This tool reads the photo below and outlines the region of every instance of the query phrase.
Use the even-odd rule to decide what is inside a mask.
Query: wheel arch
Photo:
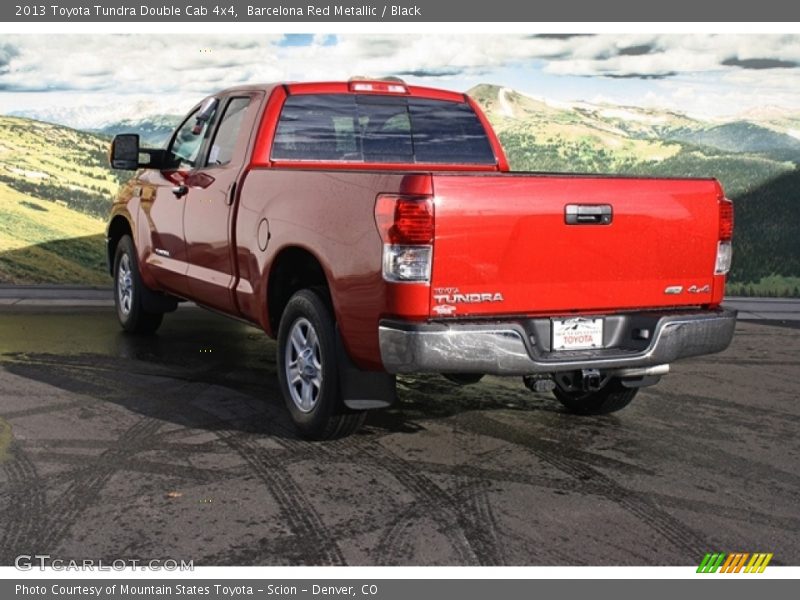
[[[109,274],[113,275],[114,259],[117,247],[122,237],[127,234],[133,239],[133,229],[128,218],[122,214],[118,214],[111,219],[108,226],[106,239],[107,241],[107,263]]]
[[[322,262],[312,251],[305,247],[297,245],[290,245],[282,248],[278,252],[273,260],[267,277],[266,298],[267,322],[272,334],[277,334],[281,317],[291,296],[298,291],[305,288],[324,288],[329,308],[335,312],[331,290],[329,275]]]
[[[316,289],[324,292],[323,300],[328,304],[334,323],[338,322],[334,298],[335,291],[330,284],[333,279],[321,260],[307,248],[293,245],[282,248],[278,253],[269,272],[267,287],[267,318],[270,329],[277,336],[282,315],[291,297],[301,289]],[[344,403],[350,410],[359,410],[388,407],[396,400],[395,376],[382,371],[365,371],[360,369],[353,363],[349,353],[345,346],[338,324],[336,324],[336,349],[340,389]]]

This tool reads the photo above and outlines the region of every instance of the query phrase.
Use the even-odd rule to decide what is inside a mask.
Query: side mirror
[[[134,170],[141,168],[149,168],[162,169],[170,166],[166,151],[161,149],[140,148],[139,134],[118,134],[113,138],[109,152],[109,161],[113,169]]]
[[[110,166],[115,169],[134,170],[140,167],[139,158],[139,134],[118,134],[113,138],[109,153]]]

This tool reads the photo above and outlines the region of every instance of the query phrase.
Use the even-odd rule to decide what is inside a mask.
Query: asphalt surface
[[[678,363],[659,385],[642,391],[632,405],[616,415],[584,418],[567,415],[552,397],[528,392],[518,379],[487,378],[478,385],[458,387],[437,376],[401,379],[399,405],[370,415],[362,433],[336,442],[310,443],[297,439],[282,405],[275,375],[274,344],[254,328],[190,307],[168,316],[157,337],[139,338],[121,334],[110,309],[50,306],[46,309],[5,307],[0,312],[0,564],[11,564],[18,554],[47,554],[60,559],[194,559],[195,565],[330,564],[696,565],[708,551],[774,552],[773,564],[800,564],[800,369],[800,343],[797,328],[741,322],[732,346],[726,353]]]

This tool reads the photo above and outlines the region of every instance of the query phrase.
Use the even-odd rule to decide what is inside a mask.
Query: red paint
[[[350,88],[351,82],[314,82],[312,83],[292,83],[285,86],[290,95],[315,94],[346,94],[353,93]],[[419,86],[406,86],[408,91],[408,95],[413,97],[456,102],[463,102],[464,98],[463,94],[450,91]],[[403,95],[401,94],[386,94],[389,95]],[[368,92],[356,92],[359,93],[370,93]]]
[[[453,316],[538,315],[612,311],[651,307],[710,304],[718,234],[715,184],[713,180],[677,180],[511,174],[472,177],[460,175],[434,175],[436,214],[432,288],[458,288],[460,293],[502,293],[504,302],[460,303]],[[613,219],[610,225],[566,225],[565,205],[572,203],[613,205]],[[665,295],[666,287],[681,286],[685,289],[709,285],[709,293]]]
[[[146,170],[122,189],[111,213],[131,221],[143,278],[149,287],[182,296],[252,322],[274,335],[268,308],[270,273],[285,252],[298,248],[316,258],[326,276],[337,321],[347,351],[358,367],[381,369],[377,323],[386,316],[421,322],[429,319],[608,313],[624,310],[720,304],[726,277],[713,275],[717,242],[731,234],[732,212],[714,180],[674,180],[508,173],[507,159],[484,114],[472,100],[458,93],[408,85],[408,96],[470,103],[484,126],[498,164],[486,165],[271,161],[270,152],[282,105],[290,94],[352,93],[347,81],[242,87],[222,92],[217,97],[249,95],[253,99],[232,162],[224,167],[203,167],[186,172]],[[433,241],[432,283],[390,283],[383,281],[381,224],[388,239]],[[611,204],[614,216],[611,225],[567,225],[563,216],[566,204]],[[436,310],[441,288],[480,299]],[[668,286],[708,288],[706,293],[665,295]],[[270,236],[266,251],[258,247],[258,229],[266,219]],[[176,196],[172,190],[181,183],[189,188],[186,196]]]
[[[285,100],[287,96],[286,87],[281,85],[272,87],[271,92],[261,119],[261,122],[257,134],[255,144],[250,162],[252,166],[271,166],[270,154],[278,119]]]

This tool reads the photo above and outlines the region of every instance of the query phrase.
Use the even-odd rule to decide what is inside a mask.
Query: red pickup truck
[[[736,314],[720,306],[731,259],[733,208],[715,179],[665,179],[511,172],[500,143],[480,108],[465,94],[408,85],[398,80],[354,80],[344,82],[250,85],[220,91],[192,109],[163,149],[142,149],[135,133],[115,137],[110,152],[112,167],[139,171],[119,192],[111,211],[107,239],[118,317],[127,332],[153,332],[182,298],[256,325],[278,340],[278,375],[286,404],[302,436],[327,439],[356,431],[368,409],[386,407],[395,399],[395,374],[439,372],[459,383],[475,383],[485,374],[521,376],[529,389],[552,392],[572,412],[597,415],[622,409],[642,387],[657,382],[675,359],[722,351],[732,340]]]

